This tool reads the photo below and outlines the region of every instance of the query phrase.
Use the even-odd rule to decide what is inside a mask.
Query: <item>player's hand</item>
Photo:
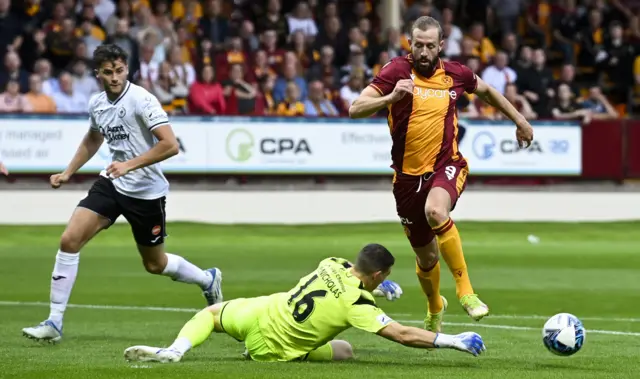
[[[113,162],[107,167],[106,171],[109,178],[116,179],[129,173],[130,171],[129,165],[125,162]]]
[[[472,332],[466,332],[456,335],[454,335],[453,338],[452,348],[460,351],[469,353],[476,356],[487,350],[481,336],[476,333]]]
[[[0,174],[6,175],[5,176],[9,174],[8,170],[5,165],[1,162],[0,163]]]
[[[405,96],[409,94],[413,94],[414,82],[410,79],[402,79],[397,82],[393,91],[391,94],[391,103],[395,103],[402,99]]]
[[[386,297],[387,300],[392,301],[400,298],[403,293],[402,289],[398,284],[390,280],[385,280],[372,292],[374,296],[382,297]]]
[[[68,175],[64,173],[58,173],[60,174],[55,174],[50,177],[50,182],[51,186],[55,189],[59,188],[62,184],[68,182],[69,178],[70,179],[69,175]]]
[[[528,121],[525,121],[518,125],[517,124],[516,134],[516,138],[520,147],[525,147],[525,148],[530,146],[533,139],[533,129]]]

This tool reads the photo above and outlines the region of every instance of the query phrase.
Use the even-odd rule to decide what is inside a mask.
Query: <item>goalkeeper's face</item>
[[[385,271],[377,271],[367,276],[366,280],[362,280],[366,290],[371,292],[377,288],[391,273],[391,268]]]

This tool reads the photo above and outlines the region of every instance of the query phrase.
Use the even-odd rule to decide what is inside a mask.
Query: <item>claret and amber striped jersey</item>
[[[422,77],[413,67],[413,56],[409,55],[394,58],[381,69],[370,85],[383,96],[392,92],[397,82],[403,79],[412,79],[414,83],[413,96],[406,96],[396,103],[389,106],[388,123],[392,138],[392,167],[396,172],[411,175],[418,175],[439,170],[448,162],[464,159],[458,150],[457,139],[458,127],[456,111],[456,102],[465,91],[472,94],[477,88],[477,78],[469,68],[456,62],[446,62],[438,60],[436,68],[430,77]]]

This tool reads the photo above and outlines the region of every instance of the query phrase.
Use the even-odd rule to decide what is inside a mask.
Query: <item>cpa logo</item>
[[[479,159],[484,160],[490,159],[495,153],[494,151],[497,145],[496,141],[494,137],[491,133],[487,132],[479,132],[475,137],[472,144],[473,152]]]
[[[255,143],[253,135],[245,129],[233,129],[228,135],[226,141],[226,155],[232,160],[238,162],[244,162],[250,159],[252,155],[252,151]]]

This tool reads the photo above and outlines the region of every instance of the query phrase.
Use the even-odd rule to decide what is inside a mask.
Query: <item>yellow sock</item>
[[[454,278],[456,285],[456,293],[458,298],[474,293],[469,277],[467,267],[464,256],[462,246],[461,239],[457,228],[453,221],[449,218],[445,222],[433,229],[436,235],[440,253],[447,264]]]
[[[425,295],[427,296],[429,312],[433,314],[438,313],[443,309],[444,305],[440,293],[440,265],[439,261],[429,270],[423,270],[416,260],[416,273],[422,289]]]
[[[214,329],[214,316],[209,310],[205,309],[198,313],[189,321],[185,324],[179,333],[177,340],[183,338],[187,339],[191,344],[191,348],[201,344],[210,336]]]

